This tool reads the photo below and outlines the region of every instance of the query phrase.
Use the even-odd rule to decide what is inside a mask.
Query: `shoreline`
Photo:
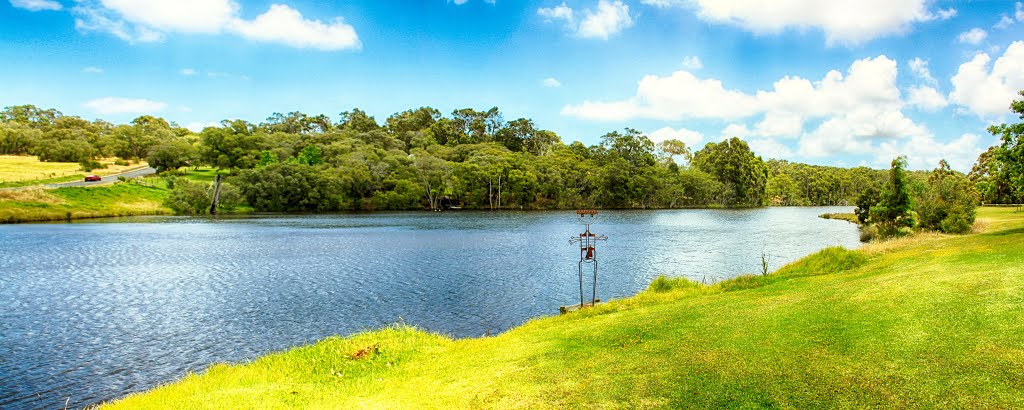
[[[959,236],[928,234],[871,244],[854,251],[831,247],[787,265],[766,276],[742,276],[706,287],[684,279],[658,279],[639,294],[568,315],[539,317],[493,337],[455,339],[406,327],[390,327],[352,335],[328,337],[313,344],[270,353],[244,363],[219,364],[153,389],[101,404],[107,408],[222,407],[256,402],[286,406],[322,405],[340,407],[355,405],[451,407],[499,407],[553,404],[572,407],[600,402],[630,407],[653,401],[666,406],[772,403],[783,407],[796,406],[934,403],[940,397],[933,384],[917,385],[913,379],[891,380],[887,373],[928,370],[942,389],[956,389],[957,404],[1012,403],[1024,399],[1019,391],[1008,396],[983,394],[997,386],[969,387],[940,382],[947,378],[988,377],[988,383],[1002,383],[999,368],[1024,362],[1024,352],[992,363],[989,351],[976,352],[978,365],[950,366],[963,353],[948,348],[974,339],[974,334],[948,333],[945,328],[959,326],[955,316],[971,311],[988,296],[968,295],[941,303],[968,304],[951,317],[946,306],[921,295],[964,289],[962,284],[999,278],[997,285],[1014,289],[1024,281],[1012,261],[987,259],[992,249],[1010,252],[1012,260],[1024,260],[1024,251],[1015,248],[1024,216],[1005,209],[985,208],[982,224],[991,228],[985,233]],[[871,335],[903,334],[927,316],[931,332],[953,340],[875,338]],[[1001,333],[979,328],[998,347],[1020,342],[1019,333]],[[878,351],[910,352],[909,360],[879,360]],[[982,324],[997,329],[1018,317],[988,317]],[[866,332],[829,333],[849,326],[877,329]],[[918,353],[930,352],[928,365],[913,359]],[[848,363],[847,348],[836,350],[835,342],[854,346]],[[897,313],[888,304],[899,301],[903,306]],[[735,314],[721,316],[722,304]],[[690,375],[704,375],[696,385]],[[939,266],[920,266],[925,259]],[[842,376],[855,369],[856,378]],[[560,389],[566,381],[576,388]],[[711,319],[717,326],[701,325]],[[716,352],[727,347],[728,356]],[[780,324],[786,331],[771,330]]]

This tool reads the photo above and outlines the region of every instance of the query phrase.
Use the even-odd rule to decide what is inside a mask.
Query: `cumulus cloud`
[[[993,26],[997,29],[1005,29],[1015,24],[1016,21],[1012,18],[1006,15],[1002,15],[999,22]]]
[[[902,104],[896,83],[897,69],[895,61],[883,56],[877,58],[858,60],[851,65],[846,76],[835,70],[828,72],[821,80],[814,82],[798,77],[788,76],[775,82],[770,91],[758,91],[753,94],[727,88],[721,81],[711,78],[700,78],[687,71],[677,71],[666,77],[650,75],[640,79],[635,96],[621,101],[604,102],[585,101],[581,104],[564,106],[562,114],[593,120],[620,120],[638,118],[665,120],[679,120],[691,118],[705,118],[731,120],[764,114],[766,118],[757,126],[765,136],[779,136],[799,131],[805,119],[845,113],[857,107],[870,106],[880,110],[898,110]]]
[[[928,66],[929,62],[920,58],[915,58],[907,62],[907,63],[912,73],[927,84],[936,85],[937,81],[932,75]]]
[[[968,133],[946,143],[937,140],[930,136],[917,136],[901,141],[893,141],[882,143],[876,151],[876,164],[881,165],[886,165],[894,158],[900,155],[906,155],[911,169],[932,169],[936,168],[940,160],[946,159],[951,168],[964,172],[968,172],[979,155],[987,149],[990,143],[989,141],[984,141],[977,135]]]
[[[927,112],[937,110],[949,105],[949,99],[930,86],[920,85],[909,88],[905,97],[897,85],[898,63],[885,56],[855,60],[844,73],[833,69],[816,81],[786,75],[764,89],[752,93],[732,88],[713,78],[701,78],[683,69],[666,76],[650,75],[640,79],[635,96],[614,101],[588,101],[563,107],[562,114],[593,120],[611,120],[650,119],[670,121],[697,119],[727,121],[728,125],[722,131],[722,137],[739,137],[748,140],[756,151],[769,157],[784,158],[796,155],[804,157],[824,157],[839,155],[889,156],[889,150],[905,149],[911,155],[915,147],[903,141],[931,141],[940,146],[933,132],[903,113],[908,106]],[[916,76],[926,78],[926,61],[912,61],[907,64],[917,68]],[[946,150],[934,152],[925,157],[929,162],[934,155],[953,156]],[[952,146],[961,148],[973,141],[963,140]],[[795,138],[794,144],[778,138]]]
[[[546,78],[542,81],[542,85],[546,87],[552,88],[556,88],[561,87],[561,83],[558,79],[551,77],[547,78]]]
[[[746,125],[733,123],[725,127],[722,131],[722,136],[726,138],[733,137],[745,138],[751,136],[753,133]]]
[[[909,88],[907,102],[911,105],[925,111],[933,112],[948,106],[948,101],[946,97],[935,89],[928,86],[917,86]]]
[[[240,18],[240,6],[233,0],[85,0],[73,9],[76,19],[76,28],[82,31],[93,31],[106,32],[131,43],[161,41],[167,33],[206,34],[232,33],[253,41],[272,42],[299,48],[312,48],[322,50],[355,50],[361,48],[361,43],[353,27],[339,18],[327,22],[303,17],[301,13],[285,4],[273,4],[267,11],[251,20]]]
[[[583,11],[582,18],[577,18],[579,14],[565,3],[555,7],[538,9],[536,13],[549,22],[562,22],[568,31],[581,38],[606,40],[612,36],[632,26],[633,22],[628,6],[620,0],[599,0],[596,9],[588,9]]]
[[[747,142],[753,152],[765,159],[772,158],[780,159],[785,158],[792,157],[794,154],[790,148],[776,140],[770,139],[754,139]]]
[[[684,69],[692,71],[699,70],[703,68],[703,64],[701,60],[698,56],[687,56],[682,61],[681,65]]]
[[[956,15],[956,9],[940,9],[933,12],[928,9],[929,0],[835,0],[829,1],[805,0],[766,1],[762,0],[640,0],[645,4],[663,8],[673,6],[695,8],[698,16],[706,21],[735,25],[752,32],[760,34],[776,33],[789,29],[805,30],[810,29],[822,30],[828,44],[858,44],[880,37],[907,32],[914,23],[949,19]]]
[[[953,90],[949,95],[950,101],[961,106],[965,110],[973,113],[982,118],[992,118],[1008,114],[1011,102],[1018,96],[1017,91],[1024,89],[1024,41],[1016,41],[1009,46],[1001,57],[991,64],[992,59],[987,53],[979,53],[969,61],[960,65],[957,72],[952,78]]]
[[[704,136],[699,132],[683,128],[678,129],[674,129],[670,127],[664,127],[647,134],[650,140],[657,143],[672,139],[678,140],[686,144],[687,147],[693,148],[699,145],[704,140]]]
[[[678,120],[686,118],[740,118],[752,115],[759,110],[757,98],[739,91],[726,89],[718,79],[701,79],[687,71],[677,71],[667,77],[649,75],[642,78],[638,85],[636,96],[623,101],[607,102],[596,102],[586,101],[578,105],[569,105],[563,108],[562,114],[593,120],[619,120],[635,118],[647,118],[663,120]]]
[[[299,48],[312,48],[324,50],[361,49],[361,43],[353,27],[339,18],[327,23],[316,20],[305,19],[302,14],[286,5],[273,4],[268,11],[258,16],[252,21],[237,19],[233,21],[231,28],[244,37],[251,40],[281,43]]]
[[[217,122],[208,122],[194,121],[189,123],[185,125],[185,128],[195,133],[201,132],[204,128],[211,127],[215,127],[221,125]]]
[[[974,45],[978,45],[987,38],[988,33],[984,30],[979,28],[974,28],[970,30],[962,33],[958,37],[958,41],[962,43]]]
[[[138,99],[114,97],[105,97],[88,101],[82,106],[96,113],[105,115],[120,114],[149,114],[165,110],[167,103],[145,99]]]
[[[51,0],[10,0],[10,4],[14,7],[24,9],[31,11],[38,11],[49,10],[53,11],[60,10],[64,7],[59,2]]]

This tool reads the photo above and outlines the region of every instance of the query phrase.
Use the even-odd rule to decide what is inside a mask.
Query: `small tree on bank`
[[[900,156],[892,161],[887,186],[881,197],[881,201],[877,205],[870,207],[870,220],[877,225],[879,234],[882,238],[905,235],[917,224],[916,215],[912,210],[913,206],[909,192],[906,171],[908,164],[905,156]]]

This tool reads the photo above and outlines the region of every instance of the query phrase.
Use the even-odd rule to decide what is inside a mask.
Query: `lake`
[[[337,334],[343,335],[402,322],[455,337],[473,337],[501,332],[535,317],[558,314],[558,306],[579,303],[578,248],[568,240],[583,230],[572,212],[465,212],[263,216],[218,219],[167,217],[122,219],[56,224],[0,225],[0,408],[46,408],[79,407],[165,384],[217,362],[240,362]],[[734,210],[603,211],[592,231],[610,236],[599,245],[598,298],[624,298],[643,290],[657,275],[683,276],[710,283],[740,274],[761,272],[761,254],[767,254],[772,269],[829,246],[859,247],[856,225],[816,217],[823,212],[852,212],[849,206]]]

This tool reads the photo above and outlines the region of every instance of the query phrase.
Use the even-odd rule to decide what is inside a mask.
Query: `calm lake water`
[[[167,383],[216,362],[239,362],[334,335],[373,329],[400,321],[456,337],[472,337],[504,331],[534,317],[557,314],[557,307],[578,301],[578,249],[567,241],[582,229],[571,212],[465,212],[251,217],[240,219],[144,218],[68,224],[0,225],[0,408],[62,408],[68,398],[72,409]],[[759,271],[762,252],[769,254],[772,269],[828,246],[859,246],[855,224],[816,218],[823,212],[851,212],[849,207],[737,210],[603,211],[593,231],[611,237],[599,246],[600,270],[597,295],[603,299],[627,297],[641,291],[659,274],[711,281]]]

